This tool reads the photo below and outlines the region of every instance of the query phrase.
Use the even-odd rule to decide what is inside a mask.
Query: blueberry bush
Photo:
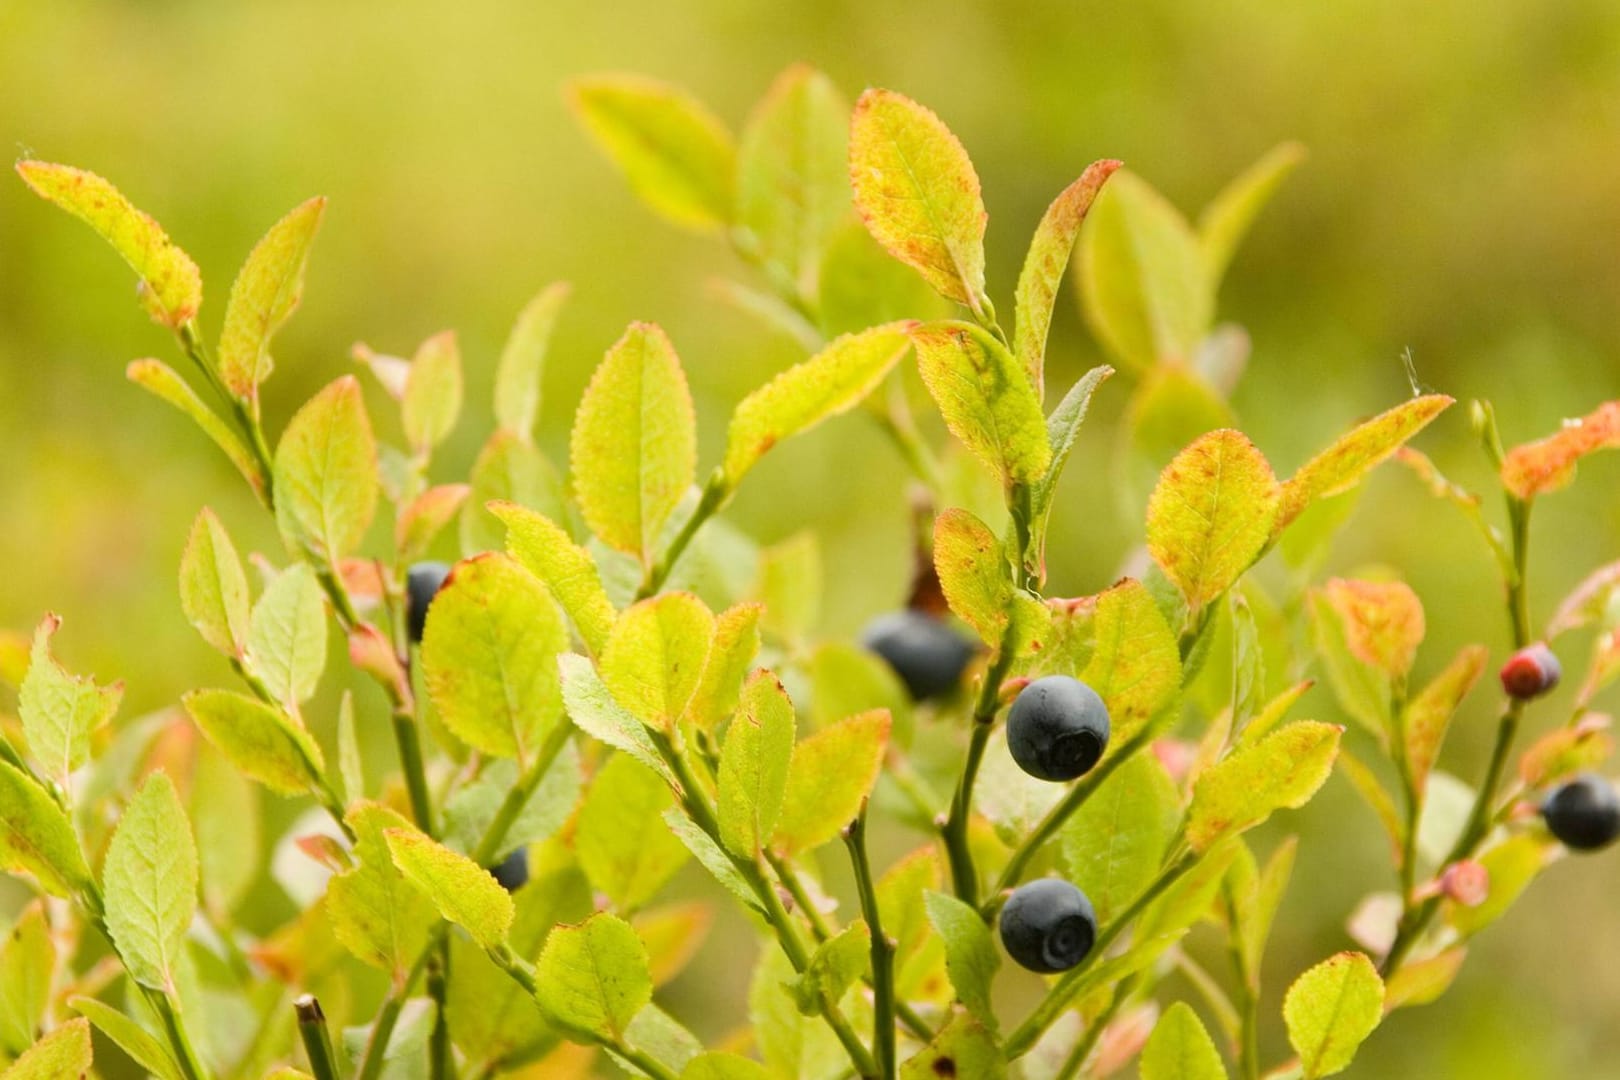
[[[1556,857],[1610,845],[1620,831],[1620,798],[1598,770],[1613,744],[1593,697],[1620,675],[1620,563],[1599,568],[1538,627],[1530,622],[1530,517],[1592,451],[1620,444],[1620,401],[1535,442],[1504,449],[1488,401],[1453,423],[1447,395],[1422,392],[1354,425],[1285,478],[1237,428],[1230,395],[1245,371],[1246,335],[1215,318],[1218,286],[1248,226],[1302,155],[1286,145],[1260,159],[1191,222],[1118,161],[1096,161],[1053,200],[999,309],[986,280],[984,203],[970,157],[938,116],[897,92],[869,89],[851,106],[823,74],[796,66],[775,82],[738,137],[683,90],[640,78],[602,75],[570,87],[580,125],[654,213],[731,247],[745,273],[717,291],[806,355],[735,406],[718,461],[700,474],[696,415],[676,346],[657,325],[634,321],[607,350],[574,413],[565,472],[534,439],[549,339],[568,289],[547,287],[520,313],[495,367],[494,429],[467,478],[443,477],[434,452],[463,418],[462,358],[452,333],[430,337],[408,358],[355,346],[367,379],[342,374],[286,419],[262,415],[274,333],[296,310],[325,200],[303,202],[270,228],[233,281],[217,337],[203,331],[199,269],[155,222],[94,173],[28,159],[16,167],[28,187],[99,232],[134,269],[146,314],[173,333],[185,370],[137,359],[127,376],[187,416],[243,476],[285,541],[285,552],[242,560],[225,521],[201,507],[178,571],[180,609],[232,676],[184,695],[181,712],[117,722],[122,687],[71,674],[55,658],[58,617],[0,643],[16,707],[0,741],[0,860],[39,892],[0,945],[0,1047],[13,1080],[143,1071],[164,1079],[637,1075],[669,1080],[1111,1076],[1135,1067],[1146,1080],[1328,1076],[1344,1070],[1387,1013],[1432,1002],[1457,978],[1469,946]],[[850,643],[812,635],[820,568],[812,537],[761,546],[725,520],[727,505],[771,448],[844,415],[880,429],[911,475],[916,561],[909,601]],[[1351,517],[1360,481],[1388,460],[1407,474],[1414,514],[1465,514],[1498,566],[1515,648],[1489,686],[1487,649],[1466,644],[1425,683],[1409,678],[1426,633],[1422,600],[1391,571],[1317,581],[1326,544]],[[1258,827],[1309,801],[1335,771],[1356,788],[1388,842],[1392,870],[1348,917],[1348,946],[1279,987],[1261,985],[1262,957],[1294,864],[1297,838]],[[1088,595],[1059,596],[1046,580],[1046,527],[1093,394],[1128,395],[1110,469],[1120,506],[1146,523],[1126,576]],[[657,999],[718,919],[753,967],[747,1010],[708,1048]],[[1046,338],[1070,259],[1082,314],[1114,363],[1048,388]],[[1439,768],[1449,719],[1470,692],[1500,697],[1500,724],[1486,771],[1469,781]],[[1477,441],[1500,483],[1480,494],[1452,483],[1410,441],[1437,420],[1435,437]],[[282,925],[248,930],[235,917],[268,859],[299,906]],[[1551,644],[1595,626],[1572,711],[1537,715],[1562,670]],[[309,806],[273,854],[258,837],[260,789]],[[329,714],[318,696],[334,628],[358,681]],[[711,896],[670,898],[671,879],[691,863],[712,879]],[[397,754],[368,761],[359,731],[388,726]],[[1280,1009],[1289,1047],[1262,1045],[1261,1015]],[[1328,694],[1347,726],[1299,717]]]

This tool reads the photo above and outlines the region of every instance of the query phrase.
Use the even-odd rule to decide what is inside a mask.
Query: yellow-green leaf
[[[728,485],[734,488],[743,476],[767,451],[786,438],[810,429],[833,416],[847,412],[873,391],[901,358],[909,344],[907,333],[912,324],[896,323],[840,337],[811,358],[785,371],[739,403],[730,422],[723,466]]]
[[[93,173],[69,166],[30,160],[17,163],[16,170],[35,193],[87,223],[119,253],[141,278],[141,301],[154,321],[177,330],[195,317],[202,301],[202,281],[195,262],[168,237],[156,220],[136,208],[111,183]]]
[[[595,562],[587,551],[575,544],[563,528],[544,515],[512,502],[496,501],[488,509],[507,526],[506,548],[509,554],[544,584],[569,618],[587,650],[598,656],[606,645],[617,615],[605,591]]]
[[[220,338],[218,362],[220,378],[232,393],[243,400],[256,400],[258,389],[274,368],[268,349],[273,335],[297,308],[302,298],[307,258],[326,205],[325,197],[315,197],[299,205],[273,225],[253,249],[232,285]]]
[[[173,406],[195,422],[202,430],[225,454],[262,500],[267,500],[270,479],[237,434],[219,418],[172,368],[154,359],[132,361],[126,368],[126,378]]]
[[[382,834],[394,862],[406,879],[427,896],[445,919],[465,929],[477,943],[488,950],[503,944],[514,918],[514,907],[511,897],[489,872],[465,856],[450,850],[414,828],[406,827],[383,828]]]
[[[1035,487],[1032,500],[1037,522],[1036,530],[1044,533],[1044,523],[1049,514],[1059,479],[1078,438],[1079,431],[1087,414],[1091,397],[1099,385],[1114,373],[1113,367],[1102,365],[1089,370],[1076,381],[1047,419],[1047,436],[1052,449],[1052,459],[1045,474]]]
[[[770,1080],[772,1074],[757,1061],[733,1053],[716,1051],[702,1054],[688,1062],[680,1075],[680,1080]]]
[[[433,903],[396,868],[384,837],[384,830],[410,827],[400,814],[379,804],[366,802],[355,805],[346,816],[357,837],[353,852],[355,865],[329,880],[325,910],[335,936],[357,959],[388,972],[398,985],[426,943],[436,914]]]
[[[974,908],[951,895],[927,889],[923,895],[928,920],[944,942],[947,972],[958,999],[987,1029],[995,1030],[996,1020],[991,1000],[991,985],[1001,962],[989,928]]]
[[[1274,533],[1279,532],[1316,500],[1345,492],[1356,485],[1366,473],[1388,458],[1454,402],[1446,395],[1432,394],[1415,398],[1362,423],[1305,464],[1283,486],[1281,507],[1273,524]]]
[[[1110,747],[1121,747],[1153,721],[1166,714],[1177,698],[1183,677],[1177,639],[1145,586],[1141,582],[1126,578],[1097,597],[1093,619],[1093,650],[1081,676],[1108,704],[1111,722]]]
[[[9,1056],[19,1055],[30,1046],[41,1027],[51,1000],[57,960],[51,930],[45,915],[45,900],[35,900],[22,910],[0,940],[0,1051]]]
[[[1016,287],[1016,323],[1013,348],[1039,398],[1044,384],[1044,363],[1047,339],[1059,284],[1071,257],[1081,227],[1095,199],[1106,181],[1122,165],[1118,160],[1104,159],[1092,164],[1050,204],[1036,229]]]
[[[301,562],[284,570],[269,584],[253,608],[246,652],[246,664],[286,709],[293,713],[314,694],[327,658],[326,598],[311,567]]]
[[[980,313],[986,308],[983,239],[987,217],[977,175],[962,145],[935,113],[893,90],[869,89],[858,99],[850,125],[850,173],[856,208],[870,233],[892,256],[911,266],[941,294]]]
[[[491,502],[511,502],[539,512],[555,521],[567,520],[563,481],[556,468],[538,448],[518,434],[503,428],[497,430],[484,445],[475,460],[469,479],[473,491],[464,507],[459,530],[462,552],[468,555],[503,548],[505,530],[488,509]]]
[[[643,601],[626,610],[615,624],[602,654],[600,666],[603,681],[616,702],[650,725],[667,729],[684,715],[702,677],[715,632],[715,617],[695,595],[677,592],[664,594]]]
[[[530,438],[542,397],[541,381],[549,345],[559,312],[572,290],[568,284],[559,282],[547,286],[525,305],[510,332],[498,361],[494,392],[494,412],[499,425],[526,440]]]
[[[1236,249],[1255,218],[1276,189],[1306,157],[1305,147],[1298,143],[1286,142],[1275,147],[1227,184],[1204,209],[1198,221],[1198,236],[1210,280],[1217,283],[1223,275]]]
[[[688,860],[688,850],[666,825],[663,815],[675,806],[670,787],[664,780],[625,754],[613,754],[594,778],[577,817],[573,840],[578,859],[594,890],[610,899],[618,911],[631,912],[650,901]]]
[[[912,331],[921,376],[952,434],[1003,479],[1004,486],[1036,484],[1044,475],[1053,459],[1040,402],[1021,365],[1012,353],[981,328],[962,322],[936,322],[919,326]]]
[[[594,532],[611,547],[649,560],[663,525],[693,481],[696,460],[695,417],[686,378],[669,338],[656,325],[635,322],[608,352],[592,378],[578,409],[571,439],[573,483],[582,514]]]
[[[1140,1064],[1140,1080],[1226,1080],[1227,1074],[1218,1051],[1196,1014],[1185,1002],[1175,1002],[1164,1014],[1155,1025],[1143,1049]]]
[[[1166,769],[1150,751],[1129,756],[1092,794],[1065,824],[1060,835],[1064,858],[1073,880],[1082,884],[1101,924],[1107,924],[1150,885],[1158,872],[1181,815],[1180,795]]]
[[[1242,433],[1224,428],[1202,436],[1185,449],[1166,467],[1148,503],[1147,542],[1150,554],[1195,610],[1224,594],[1263,552],[1279,505],[1279,486],[1266,458]]]
[[[583,125],[599,147],[618,166],[637,195],[654,210],[676,225],[705,232],[725,227],[733,216],[736,151],[728,129],[703,105],[681,89],[640,76],[613,74],[577,79],[571,86],[572,102]]]
[[[405,381],[401,398],[401,418],[407,441],[416,455],[424,457],[447,437],[459,417],[463,395],[462,363],[456,337],[453,331],[444,331],[425,340],[413,355]]]
[[[650,1001],[653,989],[645,947],[629,924],[611,914],[599,913],[578,926],[560,926],[550,934],[537,963],[537,999],[548,1020],[560,1028],[592,1038],[621,1038],[636,1014]]]
[[[673,787],[678,788],[674,775],[654,745],[644,724],[615,701],[588,658],[572,653],[565,653],[557,661],[561,674],[567,716],[583,731],[611,747],[621,750],[662,777]]]
[[[735,710],[742,685],[760,648],[759,624],[762,613],[761,604],[746,602],[732,606],[716,618],[713,643],[702,677],[689,703],[686,718],[701,729],[711,730]]]
[[[194,522],[181,561],[179,587],[182,610],[204,640],[225,655],[239,660],[244,656],[247,645],[250,614],[249,588],[239,557],[229,535],[213,511],[205,507]]]
[[[718,771],[718,817],[721,841],[735,854],[752,859],[770,840],[783,804],[796,729],[793,704],[777,678],[765,670],[756,671],[741,692],[740,706],[727,729]]]
[[[1305,1080],[1334,1075],[1348,1067],[1361,1043],[1375,1030],[1383,1017],[1384,985],[1371,961],[1362,953],[1348,952],[1336,955],[1307,971],[1291,986],[1285,998],[1283,1010],[1290,1042],[1299,1057]]]
[[[793,749],[785,795],[772,846],[785,854],[809,850],[829,841],[853,820],[876,781],[887,746],[891,720],[886,710],[875,710],[846,719],[801,741]]]
[[[184,1075],[164,1043],[131,1018],[99,1000],[84,996],[76,996],[68,999],[69,1006],[82,1015],[140,1066],[161,1080],[185,1080]]]
[[[40,624],[34,636],[29,667],[18,692],[18,710],[31,754],[53,780],[65,786],[70,775],[89,760],[91,734],[113,717],[122,700],[123,684],[119,682],[99,688],[91,677],[77,677],[68,673],[53,657],[49,642],[61,624],[60,617],[50,613]]]
[[[457,565],[429,609],[422,647],[423,678],[439,716],[456,737],[487,754],[527,761],[561,721],[562,705],[557,659],[568,647],[566,628],[551,595],[540,581],[503,553],[486,553]]]
[[[0,1080],[87,1080],[92,1062],[92,1042],[89,1022],[81,1017],[66,1022],[45,1036],[0,1074]]]
[[[999,649],[1007,623],[1013,588],[1005,553],[999,540],[987,525],[965,509],[949,508],[935,518],[933,553],[935,570],[951,611],[974,628],[986,644]]]
[[[185,935],[197,909],[198,857],[191,828],[173,783],[163,771],[151,775],[125,809],[108,848],[103,873],[107,926],[124,966],[134,980],[150,988],[171,993]]]
[[[1199,777],[1188,813],[1185,837],[1194,851],[1205,852],[1223,839],[1262,823],[1277,809],[1302,807],[1319,789],[1332,770],[1343,728],[1314,721],[1298,721],[1284,726],[1258,742],[1235,749],[1229,756],[1205,770]]]
[[[737,216],[739,225],[748,231],[750,242],[780,280],[806,299],[817,296],[822,257],[835,233],[849,218],[851,205],[848,172],[849,106],[827,75],[802,64],[795,64],[780,74],[752,114],[742,136],[738,159]]]
[[[1479,644],[1463,648],[1455,659],[1406,704],[1404,719],[1406,765],[1414,788],[1421,792],[1437,757],[1452,715],[1483,672],[1489,651]]]
[[[92,879],[73,828],[64,812],[44,789],[32,779],[9,764],[0,763],[0,870],[32,872],[44,890],[54,896],[68,898],[89,885]]]
[[[332,565],[356,549],[372,520],[377,503],[377,448],[356,377],[343,375],[320,392],[297,412],[284,431],[275,455],[274,489],[277,523],[288,544]]]
[[[184,706],[206,738],[243,773],[279,794],[290,796],[302,794],[314,787],[324,763],[318,743],[281,710],[235,693],[222,690],[198,690],[183,697]]]
[[[1002,1080],[1007,1074],[1002,1052],[993,1035],[978,1019],[965,1010],[957,1010],[929,1044],[902,1063],[899,1073],[900,1080],[936,1080],[953,1075],[976,1080]]]
[[[1322,593],[1340,619],[1349,653],[1358,661],[1390,677],[1400,678],[1410,671],[1417,649],[1425,634],[1425,616],[1421,601],[1410,587],[1399,581],[1370,581],[1335,578],[1326,584]]]

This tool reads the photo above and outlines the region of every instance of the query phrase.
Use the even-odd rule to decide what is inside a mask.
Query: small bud
[[[1447,866],[1439,878],[1441,891],[1446,897],[1465,907],[1477,907],[1488,897],[1490,880],[1489,873],[1483,864],[1474,860],[1464,860]]]
[[[362,623],[351,631],[348,641],[350,659],[354,667],[372,677],[388,694],[393,705],[398,708],[408,700],[408,683],[406,674],[391,644],[376,627],[368,623]]]
[[[1513,699],[1525,701],[1544,695],[1556,687],[1561,677],[1561,665],[1556,656],[1544,642],[1536,642],[1514,653],[1502,666],[1499,675],[1503,689]]]

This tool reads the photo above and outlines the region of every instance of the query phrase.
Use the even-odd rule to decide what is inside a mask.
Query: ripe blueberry
[[[1063,674],[1037,678],[1021,690],[1008,713],[1006,734],[1008,747],[1014,760],[1027,773],[1044,781],[1070,781],[1086,773],[1099,761],[1108,744],[1111,720],[1101,696],[1084,683]]]
[[[1545,800],[1541,809],[1546,825],[1553,835],[1567,847],[1577,851],[1590,851],[1605,847],[1620,837],[1620,796],[1609,781],[1593,773],[1584,773],[1555,789]]]
[[[1561,677],[1561,665],[1557,657],[1544,642],[1536,642],[1514,653],[1504,664],[1499,674],[1504,691],[1511,697],[1520,700],[1530,700],[1549,692],[1557,686]]]
[[[413,564],[407,572],[406,593],[406,622],[410,641],[417,644],[422,640],[429,605],[443,585],[452,567],[442,562],[430,561]]]
[[[1093,905],[1075,885],[1057,878],[1044,878],[1024,884],[1012,892],[1001,911],[999,919],[1000,936],[1007,953],[1021,966],[1040,973],[1057,973],[1074,967],[1086,957],[1094,943],[1098,931]]]
[[[515,892],[528,882],[528,869],[527,848],[519,846],[502,862],[491,869],[491,873],[499,884],[509,892]]]
[[[870,622],[861,633],[862,644],[889,664],[905,685],[911,697],[918,701],[940,696],[955,687],[975,650],[974,645],[943,620],[919,611],[909,609],[883,615]]]

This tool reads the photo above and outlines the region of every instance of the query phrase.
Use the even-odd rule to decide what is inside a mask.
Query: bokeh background
[[[603,69],[639,70],[688,85],[735,126],[781,67],[800,59],[826,69],[852,97],[866,84],[895,87],[936,108],[972,152],[987,194],[991,291],[1005,297],[1044,204],[1092,158],[1120,156],[1190,213],[1268,146],[1298,138],[1312,154],[1264,215],[1228,276],[1220,311],[1251,331],[1255,355],[1234,401],[1246,428],[1281,469],[1290,469],[1348,423],[1409,393],[1400,355],[1410,348],[1420,381],[1461,398],[1493,398],[1509,442],[1535,437],[1620,392],[1620,7],[1609,0],[1280,3],[1056,2],[576,3],[103,2],[0,0],[0,137],[13,154],[77,163],[112,177],[194,254],[208,283],[202,320],[214,333],[237,263],[266,226],[310,193],[332,197],[301,311],[280,336],[265,408],[272,427],[349,361],[352,341],[402,353],[437,329],[457,329],[468,365],[468,415],[442,458],[442,477],[463,475],[487,430],[492,363],[518,306],[552,279],[575,283],[547,374],[541,444],[563,461],[568,417],[593,363],[630,319],[656,319],[672,333],[693,381],[706,461],[713,461],[729,406],[797,352],[712,297],[708,279],[737,269],[722,249],[654,222],[574,126],[560,92],[570,74]],[[126,717],[172,703],[183,689],[230,679],[180,615],[173,580],[186,529],[200,504],[215,506],[244,547],[277,552],[276,537],[221,457],[173,413],[122,379],[127,360],[172,351],[131,302],[130,273],[87,232],[7,178],[0,185],[0,625],[27,630],[49,609],[67,619],[59,646],[70,666],[129,681]],[[1461,982],[1442,1003],[1396,1014],[1363,1051],[1350,1076],[1620,1078],[1620,854],[1558,864],[1473,952]],[[901,468],[870,426],[848,423],[775,454],[730,517],[767,541],[817,523],[829,572],[821,630],[840,636],[903,596],[907,561]],[[1420,675],[1473,639],[1502,654],[1507,635],[1490,563],[1461,520],[1389,468],[1377,475],[1327,567],[1340,572],[1374,560],[1399,568],[1428,602],[1430,633]],[[1342,920],[1365,889],[1388,886],[1383,844],[1366,809],[1336,780],[1297,824],[1308,838],[1266,969],[1273,1016],[1287,978],[1347,942]],[[1053,589],[1075,595],[1107,584],[1140,534],[1108,489],[1122,385],[1100,395],[1053,525]],[[1588,568],[1620,556],[1620,456],[1583,465],[1580,484],[1539,507],[1532,554],[1537,620]],[[1050,380],[1059,386],[1101,358],[1068,293],[1055,323]],[[1487,481],[1460,408],[1424,435],[1421,445],[1463,482]],[[1448,764],[1477,775],[1493,723],[1483,691],[1455,726]],[[707,949],[706,978],[737,967]],[[700,1010],[690,977],[675,992]],[[1337,716],[1320,689],[1311,710]]]

